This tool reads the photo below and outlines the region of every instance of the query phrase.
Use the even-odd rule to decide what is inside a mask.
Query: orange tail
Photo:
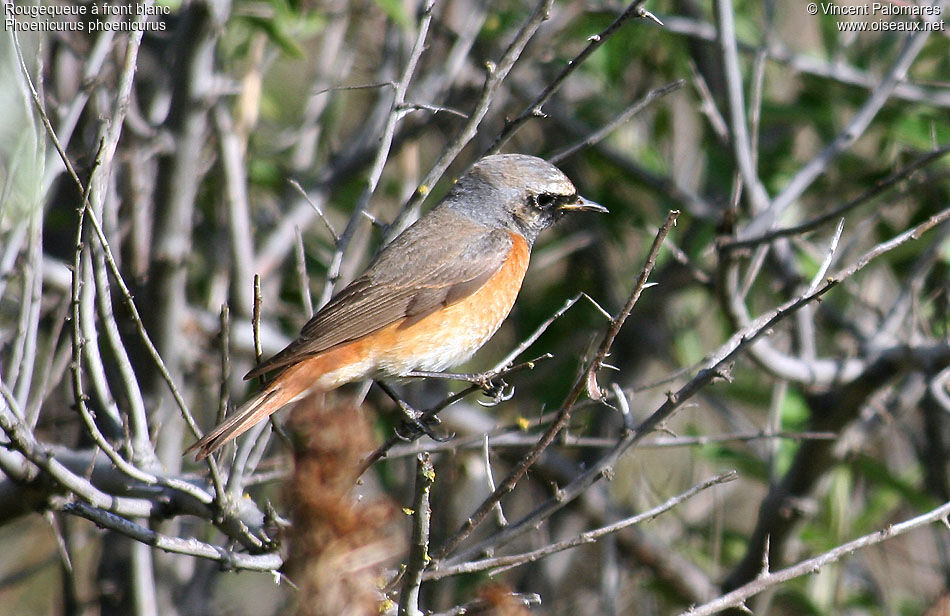
[[[242,434],[308,390],[318,385],[327,391],[347,382],[365,376],[365,370],[358,365],[350,372],[335,371],[341,366],[345,367],[358,359],[362,350],[361,341],[341,346],[319,355],[300,360],[285,369],[261,391],[240,407],[236,412],[186,450],[185,455],[196,451],[196,460],[200,461],[231,440]],[[327,381],[324,377],[329,374],[331,378]]]
[[[202,460],[228,442],[239,436],[290,402],[308,388],[309,383],[299,383],[300,379],[284,378],[295,371],[291,370],[274,380],[263,390],[244,403],[235,413],[213,429],[186,450],[185,455],[194,452],[196,461]]]
[[[274,405],[273,401],[280,397],[276,390],[266,390],[259,393],[249,400],[233,415],[221,423],[186,450],[185,455],[195,452],[195,461],[200,461],[227,443],[248,430],[262,420],[278,410],[280,406]]]

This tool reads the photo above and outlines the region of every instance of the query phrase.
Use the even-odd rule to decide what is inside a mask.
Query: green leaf
[[[373,0],[376,5],[385,12],[390,19],[402,28],[408,28],[410,25],[410,20],[404,9],[403,4],[398,0]]]

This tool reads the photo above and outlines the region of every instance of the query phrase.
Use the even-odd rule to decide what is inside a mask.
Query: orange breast
[[[415,370],[440,371],[464,362],[495,333],[509,313],[519,292],[529,262],[530,252],[528,244],[520,235],[512,234],[512,248],[503,266],[475,293],[452,305],[438,310],[407,326],[404,321],[399,321],[367,336],[329,350],[288,368],[274,383],[281,382],[288,398],[308,389],[329,390],[349,382],[373,376],[398,376]]]
[[[464,362],[496,332],[509,313],[519,292],[529,262],[530,250],[525,240],[520,235],[510,234],[513,241],[511,251],[503,266],[483,286],[470,296],[448,307],[438,310],[409,326],[400,327],[398,322],[371,336],[377,369],[384,374],[397,375],[414,370],[439,371]]]

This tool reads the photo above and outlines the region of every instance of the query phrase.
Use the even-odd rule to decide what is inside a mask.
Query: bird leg
[[[422,378],[431,378],[460,381],[470,383],[482,391],[491,400],[484,405],[492,406],[512,398],[514,394],[514,387],[505,382],[499,373],[495,371],[476,373],[452,373],[442,372],[412,371],[403,376]]]
[[[479,373],[470,373],[466,374],[441,372],[414,371],[401,375],[406,377],[429,378],[463,381],[484,392],[491,400],[482,404],[491,406],[512,398],[514,394],[514,387],[504,382],[503,377],[525,370],[532,370],[538,362],[553,358],[552,354],[546,353],[538,357],[518,364],[509,364],[503,368]]]

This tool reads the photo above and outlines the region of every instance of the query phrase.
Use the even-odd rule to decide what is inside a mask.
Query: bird
[[[286,405],[313,391],[330,391],[344,384],[369,378],[397,378],[416,371],[439,372],[467,361],[499,328],[513,307],[528,267],[531,249],[538,235],[570,211],[608,212],[606,208],[579,195],[572,181],[554,165],[538,157],[521,154],[493,154],[482,158],[452,186],[444,199],[380,250],[364,272],[332,297],[303,327],[298,337],[282,350],[247,373],[245,380],[273,373],[269,381],[235,412],[186,450],[201,460]]]

